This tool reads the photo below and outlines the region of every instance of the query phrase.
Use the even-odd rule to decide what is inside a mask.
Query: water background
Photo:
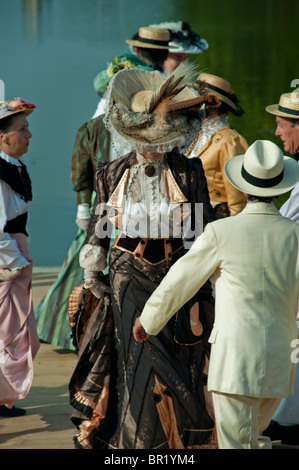
[[[75,223],[76,209],[76,197],[70,181],[71,156],[77,128],[92,117],[98,102],[98,98],[93,88],[93,79],[116,54],[129,49],[125,42],[142,26],[158,22],[184,20],[189,22],[194,30],[209,42],[210,48],[195,59],[206,72],[222,76],[230,81],[246,113],[240,118],[232,118],[231,122],[250,144],[257,139],[270,139],[282,147],[280,140],[274,136],[275,118],[264,111],[266,106],[277,102],[281,93],[295,90],[294,83],[299,87],[298,37],[299,12],[299,0],[291,0],[79,0],[0,0],[0,78],[5,82],[5,100],[20,96],[36,104],[37,108],[28,119],[33,136],[28,153],[23,157],[32,179],[34,194],[34,203],[30,211],[29,231],[31,238],[30,250],[36,266],[58,266],[62,264],[72,240],[78,231]]]

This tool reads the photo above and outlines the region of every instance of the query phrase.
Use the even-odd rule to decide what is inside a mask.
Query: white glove
[[[94,296],[98,298],[98,299],[104,297],[105,293],[111,293],[112,291],[110,287],[109,287],[101,281],[97,279],[97,272],[85,269],[84,272],[84,288],[88,289],[92,292]]]
[[[11,281],[13,280],[20,274],[21,270],[22,269],[16,269],[12,270],[4,268],[0,268],[0,282],[3,281]]]
[[[88,203],[84,203],[82,204],[78,204],[77,208],[76,223],[78,227],[85,231],[87,230],[90,218],[90,207]]]
[[[81,219],[77,218],[76,221],[76,223],[80,229],[84,230],[86,232],[88,228],[89,222],[90,219]]]

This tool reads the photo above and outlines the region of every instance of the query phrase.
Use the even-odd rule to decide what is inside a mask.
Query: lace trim
[[[190,158],[197,154],[199,150],[217,131],[228,125],[228,116],[226,115],[220,117],[218,116],[202,123],[202,129],[190,146],[186,153],[186,155]]]

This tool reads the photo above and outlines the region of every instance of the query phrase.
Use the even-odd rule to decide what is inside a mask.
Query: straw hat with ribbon
[[[27,102],[23,99],[21,98],[14,98],[14,99],[6,101],[0,102],[0,119],[2,119],[17,113],[23,112],[26,116],[32,113],[35,107],[35,105]]]
[[[266,107],[266,110],[268,113],[283,117],[291,118],[295,119],[299,119],[299,93],[291,92],[293,93],[284,93],[280,96],[279,103],[271,105]]]
[[[156,71],[151,72],[139,69],[129,69],[118,72],[111,80],[108,88],[107,107],[104,121],[109,131],[113,128],[121,136],[147,151],[163,152],[172,150],[176,146],[180,147],[191,141],[198,132],[200,128],[203,116],[200,116],[200,109],[203,103],[215,99],[210,95],[201,96],[197,90],[187,86],[196,73],[197,65],[184,62],[168,77]]]
[[[224,167],[225,174],[230,183],[244,193],[256,196],[265,197],[274,197],[289,191],[296,185],[299,179],[299,167],[296,161],[292,158],[283,155],[282,151],[277,145],[270,141],[264,140],[258,140],[249,147],[244,155],[235,156],[227,161]]]
[[[245,112],[240,106],[237,97],[233,91],[230,82],[218,76],[206,73],[201,73],[197,78],[197,82],[204,82],[209,91],[213,94],[223,102],[227,104],[231,109],[231,110],[235,115],[240,116]]]
[[[136,38],[132,39],[126,40],[126,43],[136,47],[162,49],[169,49],[169,45],[170,35],[169,31],[165,29],[153,27],[140,27]]]

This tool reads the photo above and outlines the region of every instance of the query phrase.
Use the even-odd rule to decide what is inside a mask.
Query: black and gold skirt
[[[79,352],[78,364],[71,381],[71,402],[75,409],[73,420],[79,429],[76,439],[77,447],[127,449],[178,449],[215,447],[213,414],[210,400],[206,390],[207,372],[210,348],[207,340],[212,327],[214,315],[214,304],[211,292],[203,289],[179,312],[173,316],[157,336],[152,336],[144,343],[137,343],[132,334],[135,319],[140,315],[147,300],[165,276],[173,263],[184,254],[184,248],[171,242],[171,250],[165,248],[167,256],[161,255],[160,259],[150,260],[136,255],[136,244],[124,247],[113,246],[110,253],[109,274],[112,293],[109,305],[102,303],[102,307],[97,306],[92,323]],[[189,312],[196,305],[199,329],[190,329]],[[92,374],[88,378],[89,368]],[[165,247],[169,244],[163,241]]]

